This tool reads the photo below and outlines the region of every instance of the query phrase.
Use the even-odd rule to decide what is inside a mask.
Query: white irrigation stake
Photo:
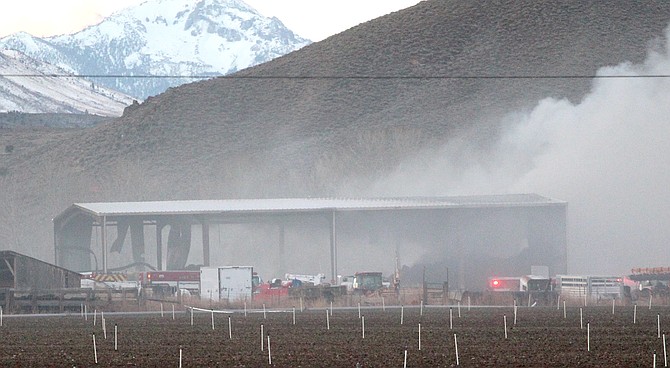
[[[526,306],[530,307],[531,305],[531,294],[529,291],[528,296],[528,305]]]
[[[362,339],[366,338],[365,337],[365,321],[364,314],[362,317],[361,315],[362,332]]]
[[[190,309],[190,323],[192,327],[194,323],[193,318],[194,313],[193,308],[192,306]]]
[[[0,308],[0,327],[4,326],[3,325],[3,310],[1,306]]]
[[[583,309],[584,308],[580,307],[580,329],[583,329]]]
[[[264,327],[262,323],[260,326],[260,335],[261,351],[264,351],[264,330],[263,332]]]
[[[229,316],[228,319],[229,325],[228,323],[229,330],[228,328],[229,332],[229,339],[233,340],[232,339],[232,323],[231,316]]]
[[[612,313],[614,316],[615,312],[615,300],[613,297],[612,302]]]
[[[590,322],[587,322],[587,351],[590,351]]]
[[[382,298],[382,310],[385,311],[385,301],[383,295]]]
[[[87,306],[88,305],[84,304],[84,316],[86,322],[88,319]]]
[[[449,317],[450,325],[450,329],[453,329],[453,311],[451,307],[449,309]]]
[[[664,367],[666,367],[668,366],[667,357],[666,337],[664,333],[663,336],[663,342],[664,360]]]
[[[400,324],[403,325],[404,319],[404,307],[405,306],[401,305],[401,315]]]
[[[97,309],[94,309],[94,318],[93,323],[94,327],[96,325],[97,317]]]
[[[268,333],[267,338],[268,355],[268,359],[269,365],[272,365],[271,353],[270,336]]]
[[[179,350],[179,368],[182,368],[182,347],[180,347]]]
[[[98,364],[97,351],[97,349],[95,337],[95,333],[93,333],[92,339],[93,337],[93,342],[94,356],[95,364]]]
[[[471,298],[468,294],[468,311],[470,311],[471,307]]]
[[[304,306],[303,297],[300,297],[300,311],[303,312],[304,310]]]
[[[296,310],[294,306],[292,309],[293,325],[297,324],[296,323]]]
[[[163,319],[164,315],[163,303],[160,303],[161,316]]]
[[[214,319],[214,313],[212,308],[211,310],[211,322],[212,330],[216,329],[215,328]]]
[[[106,322],[104,318],[105,317],[101,317],[102,326],[104,339],[106,340],[107,339],[106,326]]]
[[[114,350],[117,351],[118,351],[118,347],[117,330],[117,324],[115,324],[114,329]]]
[[[328,310],[326,308],[326,316],[327,326],[327,330],[330,330],[330,324],[329,317],[330,315]]]
[[[567,319],[567,314],[566,303],[567,302],[563,301],[563,305],[564,319]]]
[[[557,310],[560,310],[560,293],[557,297]]]
[[[419,323],[418,326],[418,350],[421,351],[421,323]]]
[[[247,317],[247,303],[245,300],[244,305],[244,316]]]
[[[506,315],[504,315],[504,331],[505,339],[509,338],[508,337],[507,330],[507,322]]]
[[[404,362],[403,367],[406,368],[407,366],[407,356],[408,352],[406,348],[404,351]]]
[[[360,301],[358,304],[358,318],[360,319],[362,315],[361,314],[361,310]]]
[[[330,305],[330,314],[332,317],[333,311],[333,303],[331,300]]]
[[[458,314],[458,318],[461,318],[461,308],[460,301],[458,301],[457,306]]]
[[[172,306],[172,320],[175,320],[175,308],[173,303]]]
[[[637,306],[635,303],[634,308],[633,323],[634,324],[636,324],[636,316]]]
[[[517,321],[517,306],[515,303],[514,308],[514,320],[513,324],[516,325]]]
[[[263,318],[266,319],[266,306],[264,302],[263,305]]]
[[[456,363],[457,367],[459,364],[459,354],[458,350],[457,337],[455,333],[454,335],[454,343],[455,347]]]
[[[424,307],[423,299],[420,304],[420,316],[423,316],[423,305]]]
[[[661,338],[660,327],[660,314],[657,314],[657,337],[660,338]]]

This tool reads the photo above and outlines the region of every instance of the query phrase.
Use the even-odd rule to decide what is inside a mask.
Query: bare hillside
[[[366,23],[282,57],[233,75],[174,88],[127,109],[121,119],[77,132],[5,161],[7,166],[0,181],[4,194],[0,238],[5,248],[18,249],[47,260],[52,257],[50,219],[73,202],[119,200],[356,195],[369,195],[369,184],[395,167],[402,159],[457,138],[464,138],[473,146],[485,147],[499,134],[504,114],[535,105],[539,99],[549,96],[579,101],[592,83],[590,77],[602,66],[643,60],[649,48],[658,43],[670,21],[670,1],[479,1],[427,0],[415,6]]]

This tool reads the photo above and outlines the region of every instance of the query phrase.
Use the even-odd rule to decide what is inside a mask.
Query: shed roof
[[[78,272],[67,269],[45,261],[23,254],[10,250],[0,250],[0,259],[23,258],[29,259],[43,264],[51,267],[67,271],[73,273],[78,273]]]
[[[505,195],[431,197],[409,197],[345,199],[337,198],[281,198],[259,199],[195,200],[161,201],[123,202],[74,203],[66,212],[73,210],[80,210],[95,216],[156,215],[182,215],[195,214],[273,212],[291,212],[336,210],[340,211],[355,210],[421,209],[440,208],[471,208],[494,207],[525,207],[555,205],[565,205],[565,202],[548,198],[535,194],[511,194]]]

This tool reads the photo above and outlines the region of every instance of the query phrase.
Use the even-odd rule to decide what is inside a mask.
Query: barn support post
[[[282,274],[286,273],[287,269],[286,270],[285,253],[285,225],[282,221],[279,225],[279,266],[280,274]]]
[[[103,274],[107,274],[108,269],[107,264],[107,251],[106,230],[106,220],[107,222],[106,216],[102,217],[101,233],[102,255],[103,270]]]
[[[64,311],[64,297],[65,291],[60,289],[58,297],[58,301],[59,313],[63,313]]]
[[[204,218],[202,221],[202,233],[203,255],[203,262],[204,266],[210,266],[210,251],[209,224]]]
[[[37,314],[39,312],[38,303],[38,290],[34,289],[31,289],[31,296],[30,294],[31,302],[31,310],[33,314]]]
[[[336,224],[336,213],[334,209],[331,213],[330,226],[330,244],[331,266],[331,282],[336,284],[337,280],[337,247]]]
[[[59,267],[58,256],[57,241],[57,237],[56,233],[57,233],[56,227],[56,223],[54,222],[53,240],[54,250],[54,264]]]
[[[156,269],[160,271],[161,269],[162,271],[162,227],[163,227],[160,221],[156,221],[156,239],[157,243],[156,254],[157,258]]]

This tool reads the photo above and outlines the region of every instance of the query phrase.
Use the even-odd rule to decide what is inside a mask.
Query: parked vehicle
[[[224,267],[202,267],[200,270],[200,295],[201,299],[208,299],[218,301],[238,302],[252,299],[256,287],[254,280],[259,281],[258,276],[254,274],[252,266],[226,266]]]
[[[354,274],[354,279],[352,285],[353,292],[356,294],[361,294],[368,295],[380,290],[384,287],[383,280],[382,272],[358,272]]]
[[[517,277],[490,277],[488,281],[487,291],[496,294],[508,294],[520,305],[534,306],[537,305],[545,305],[549,304],[554,293],[552,283],[552,279],[547,277],[534,275],[525,275]]]
[[[200,288],[199,282],[200,280],[200,271],[149,271],[138,273],[138,281],[142,288],[151,290],[154,294],[167,295],[173,295],[179,292],[183,294],[187,293],[191,295],[198,295]]]
[[[603,299],[621,299],[625,296],[623,279],[621,276],[571,275],[557,275],[555,285],[557,290],[563,298],[583,299],[589,301],[597,301]]]

